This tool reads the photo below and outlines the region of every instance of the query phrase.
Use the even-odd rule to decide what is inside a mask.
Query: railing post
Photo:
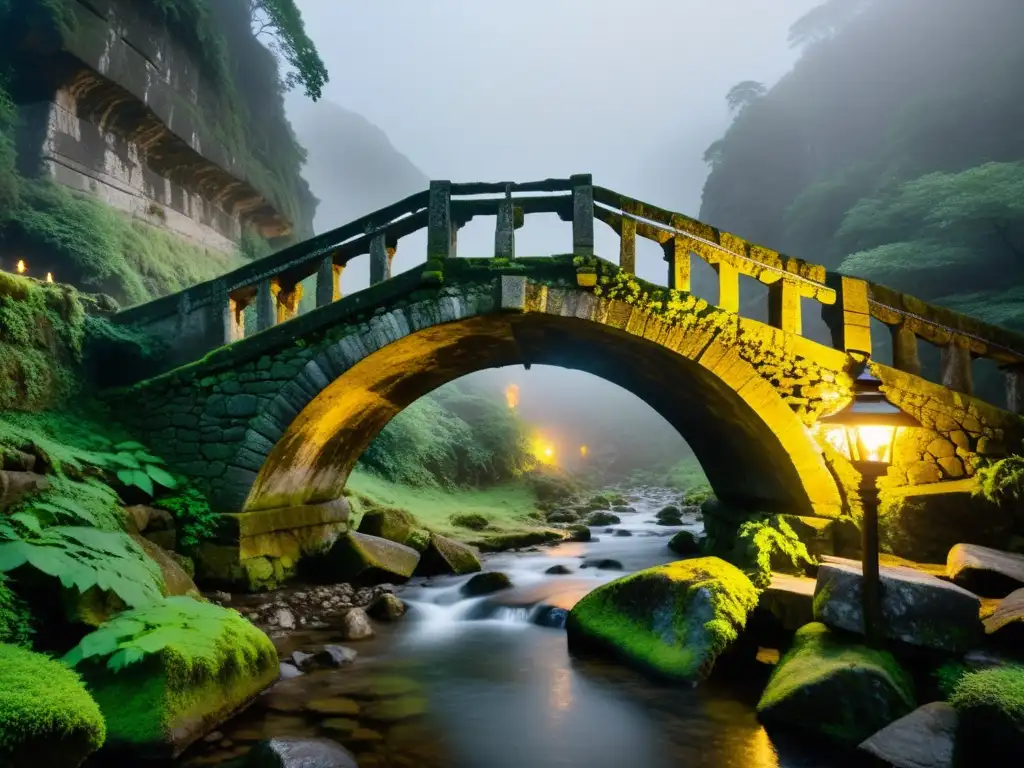
[[[635,274],[636,270],[636,231],[637,227],[636,220],[623,214],[621,218],[620,243],[619,266],[621,270]]]
[[[678,291],[689,292],[691,288],[691,263],[690,250],[686,238],[679,236],[674,236],[661,245],[668,265],[668,287]]]
[[[837,297],[835,305],[822,305],[822,317],[830,329],[834,348],[847,352],[871,353],[871,321],[868,286],[866,281],[829,272],[826,277],[826,284],[836,291]]]
[[[919,355],[919,341],[917,336],[911,328],[903,321],[896,325],[889,326],[892,337],[893,367],[901,371],[920,376],[922,368]]]
[[[1016,414],[1024,414],[1024,365],[1018,364],[1009,367],[1004,371],[1006,382],[1007,410]]]
[[[573,255],[589,257],[594,255],[594,192],[591,174],[579,174],[571,176],[573,211],[572,217],[573,235]]]
[[[304,290],[301,283],[297,282],[285,288],[285,287],[280,288],[277,294],[277,322],[282,323],[294,317],[298,314],[298,309]]]
[[[268,277],[259,282],[257,288],[257,330],[262,331],[274,326],[277,319],[276,298],[281,286],[276,278]]]
[[[341,298],[340,281],[343,266],[334,264],[332,253],[321,260],[317,273],[316,286],[316,307],[325,306]]]
[[[972,369],[971,371],[972,358],[969,344],[966,339],[962,339],[954,336],[947,345],[942,348],[940,360],[941,382],[944,386],[954,391],[969,395],[973,393]]]
[[[370,264],[370,285],[382,282],[390,277],[390,263],[385,242],[385,234],[381,232],[372,237],[369,250]]]
[[[739,272],[731,263],[720,261],[712,265],[718,276],[719,292],[717,306],[726,311],[739,313]]]
[[[387,274],[389,278],[393,275],[393,261],[397,252],[398,238],[393,236],[389,233],[385,233],[385,248],[387,259]]]
[[[768,302],[769,324],[784,331],[797,334],[802,334],[802,316],[801,297],[799,287],[795,281],[785,277],[768,286]]]
[[[451,181],[431,181],[429,190],[428,213],[428,230],[427,259],[444,259],[451,258],[454,254],[454,247],[455,231],[453,227],[451,215]]]
[[[229,294],[225,294],[225,299],[221,305],[223,309],[223,331],[226,344],[245,338],[245,318],[244,311],[247,304],[232,298]]]
[[[495,257],[511,259],[515,258],[515,229],[514,215],[510,185],[506,185],[505,198],[498,207],[495,236]]]

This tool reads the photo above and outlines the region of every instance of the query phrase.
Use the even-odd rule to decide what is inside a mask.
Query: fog
[[[351,0],[298,0],[307,27],[331,74],[323,98],[361,115],[385,132],[392,145],[429,178],[458,181],[531,180],[592,172],[596,183],[667,208],[696,216],[707,169],[702,159],[705,149],[722,134],[731,119],[724,96],[733,84],[749,78],[771,84],[788,70],[797,55],[785,43],[788,26],[820,0],[521,0],[514,5],[488,0],[380,0],[374,3]],[[571,226],[552,216],[530,216],[516,235],[517,256],[546,255],[571,250]],[[596,398],[608,392],[580,373],[536,370],[517,374],[525,402],[540,402],[533,392],[586,391]],[[459,256],[493,254],[494,218],[478,218],[459,232]],[[664,285],[666,269],[659,246],[640,239],[637,251],[639,276]],[[401,240],[394,266],[397,273],[424,261],[426,235],[422,233]],[[596,222],[596,252],[609,259],[617,258],[618,237]],[[368,266],[356,262],[344,274],[344,288],[348,293],[366,285]],[[300,113],[302,94],[289,95],[290,112]]]

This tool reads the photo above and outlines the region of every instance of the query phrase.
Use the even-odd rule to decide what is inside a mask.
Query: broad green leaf
[[[0,542],[0,573],[5,573],[14,570],[27,562],[27,554],[25,544],[19,541]]]
[[[139,461],[148,464],[165,464],[166,462],[160,457],[146,452],[134,454]]]
[[[134,474],[135,470],[131,469],[122,469],[117,471],[116,475],[119,481],[125,485],[134,485]]]
[[[19,523],[27,529],[34,533],[41,533],[42,529],[40,522],[36,516],[26,512],[17,512],[10,515],[10,519]]]
[[[138,469],[140,465],[134,454],[125,452],[120,452],[115,454],[110,454],[111,460],[121,466],[132,469]]]
[[[141,470],[133,470],[132,475],[132,484],[145,492],[151,497],[154,493],[153,483],[146,471]]]
[[[127,451],[145,451],[147,447],[136,441],[127,441],[125,442],[119,443],[114,446],[115,450],[120,452]]]
[[[174,476],[164,469],[160,467],[150,465],[146,467],[146,471],[151,479],[158,484],[170,489],[176,488],[178,484]]]

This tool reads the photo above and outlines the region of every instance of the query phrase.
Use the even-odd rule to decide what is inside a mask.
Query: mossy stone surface
[[[427,547],[423,554],[417,569],[417,574],[428,575],[453,574],[459,575],[481,571],[482,565],[473,550],[466,545],[448,538],[435,534],[430,534]]]
[[[63,664],[44,656],[13,645],[0,645],[0,764],[8,768],[39,768],[43,766],[63,766],[75,768],[103,744],[106,736],[106,727],[99,707],[86,690],[78,674]]]
[[[1024,666],[1006,666],[970,672],[962,677],[950,697],[950,703],[959,715],[957,738],[958,756],[962,756],[967,764],[1009,765],[1019,761],[1024,751]]]
[[[277,679],[279,671],[278,654],[269,638],[235,611],[224,608],[220,630],[215,638],[205,637],[202,643],[191,643],[187,632],[182,632],[161,650],[117,672],[111,671],[102,660],[79,664],[88,688],[99,705],[107,724],[108,736],[104,750],[136,760],[150,759],[163,760],[177,757],[192,743],[245,706],[254,697]]]
[[[358,578],[363,581],[384,581],[405,580],[412,576],[420,560],[420,553],[410,547],[378,537],[350,531],[339,538],[326,556],[324,564],[335,581]]]
[[[668,548],[672,551],[682,556],[690,556],[698,554],[700,550],[699,540],[693,532],[684,530],[677,533],[672,537],[668,543]]]
[[[399,543],[408,545],[410,536],[416,528],[416,522],[412,515],[405,510],[394,508],[374,508],[365,512],[357,530],[364,534],[375,536]]]
[[[872,649],[842,639],[821,623],[810,623],[796,631],[792,647],[782,658],[773,673],[757,706],[758,717],[767,725],[809,730],[833,742],[854,747],[890,723],[910,713],[916,705],[912,679],[888,652]]]
[[[710,674],[716,659],[737,639],[750,613],[757,605],[758,591],[739,569],[719,558],[705,557],[671,563],[628,575],[597,588],[581,599],[570,612],[566,625],[571,648],[605,651],[656,675],[678,680],[697,681]]]

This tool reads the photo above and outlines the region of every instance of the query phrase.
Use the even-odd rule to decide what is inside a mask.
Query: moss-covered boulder
[[[103,752],[137,761],[146,759],[165,760],[179,756],[188,746],[249,704],[254,697],[276,680],[279,670],[278,654],[268,637],[235,611],[185,597],[174,597],[154,605],[121,614],[84,639],[64,660],[78,667],[106,722],[108,738]]]
[[[350,531],[339,537],[327,553],[316,560],[316,575],[332,582],[357,579],[365,583],[374,583],[404,581],[412,576],[420,560],[420,553],[411,547],[378,537]]]
[[[509,532],[496,534],[479,541],[473,542],[478,549],[485,552],[497,552],[550,543],[563,540],[566,534],[561,531],[546,529],[518,532]]]
[[[1017,764],[1024,753],[1024,666],[1005,666],[970,672],[962,677],[950,697],[950,703],[959,715],[957,738],[957,756],[965,765],[1006,765]]]
[[[792,646],[782,658],[773,673],[757,706],[758,717],[765,725],[805,730],[844,746],[854,747],[890,723],[912,711],[916,705],[912,680],[888,652],[872,649],[843,640],[821,623],[810,623],[796,632]]]
[[[707,677],[718,657],[736,640],[750,613],[757,605],[758,591],[737,567],[717,558],[707,557],[676,562],[631,574],[599,587],[588,594],[573,607],[566,624],[570,648],[601,651],[617,656],[643,669],[668,678],[695,681]]]
[[[417,575],[431,575],[454,574],[459,575],[481,571],[482,565],[474,552],[469,546],[437,534],[430,534],[427,546],[416,569]]]
[[[510,577],[501,572],[483,572],[474,576],[461,587],[461,592],[467,596],[482,596],[513,587]]]
[[[11,645],[0,645],[0,764],[8,768],[40,768],[44,766],[75,768],[104,743],[106,729],[100,709],[86,690],[78,675],[65,665],[48,657]]]
[[[672,537],[668,543],[668,548],[672,551],[682,556],[691,556],[700,553],[700,546],[698,538],[693,532],[684,530],[677,533]]]
[[[374,508],[365,512],[358,526],[358,531],[364,534],[382,538],[402,544],[407,544],[411,535],[416,528],[416,521],[410,513],[404,510],[395,508]]]
[[[620,518],[616,515],[607,511],[595,511],[588,515],[585,521],[588,526],[601,526],[617,524],[621,522]]]

